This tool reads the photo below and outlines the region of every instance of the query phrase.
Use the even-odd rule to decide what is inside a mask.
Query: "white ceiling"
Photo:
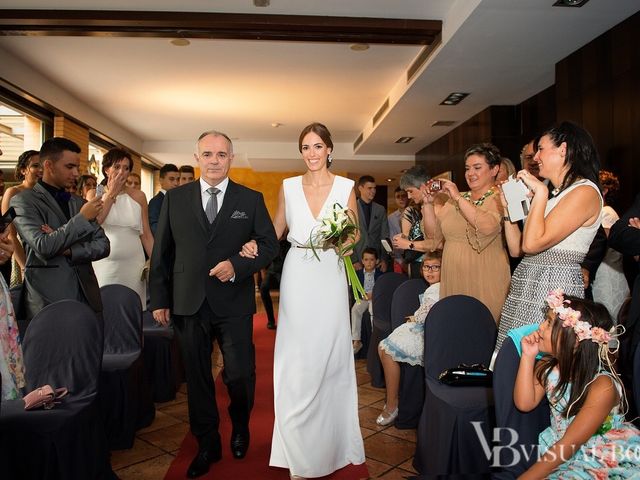
[[[331,129],[336,145],[336,168],[357,174],[372,173],[380,177],[398,177],[401,170],[412,164],[415,153],[454,127],[430,127],[435,120],[453,120],[460,123],[490,105],[517,104],[552,84],[555,63],[640,9],[638,0],[591,0],[582,8],[552,8],[553,0],[324,0],[272,0],[269,8],[255,8],[250,0],[182,0],[136,0],[134,10],[285,14],[424,19],[443,20],[443,41],[410,85],[406,82],[406,70],[422,49],[416,46],[373,45],[366,52],[353,52],[344,44],[217,40],[191,40],[190,47],[173,47],[167,39],[149,38],[48,37],[0,37],[0,51],[17,58],[75,99],[90,106],[117,126],[99,128],[102,132],[127,145],[133,137],[136,144],[127,146],[164,163],[190,163],[195,139],[203,131],[213,128],[227,132],[234,140],[238,166],[248,166],[260,171],[301,169],[296,139],[302,127],[312,121],[321,121]],[[57,9],[128,10],[131,0],[57,0]],[[1,8],[50,8],[50,0],[3,0]],[[454,90],[472,93],[457,107],[438,106]],[[374,128],[372,117],[388,97],[390,110]],[[13,82],[12,72],[0,65],[0,77]],[[40,97],[52,96],[53,90],[45,89],[29,92]],[[393,143],[401,136],[417,137],[405,145]],[[364,132],[362,145],[354,152],[353,143]],[[282,124],[278,129],[270,125],[275,122]],[[117,137],[126,131],[127,139]]]

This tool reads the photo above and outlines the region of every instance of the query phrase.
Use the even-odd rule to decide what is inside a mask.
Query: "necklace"
[[[471,197],[471,193],[470,191],[462,193],[461,196],[466,200],[471,202],[477,206],[481,206],[487,198],[495,193],[495,191],[494,187],[491,187],[488,191],[483,194],[478,200],[472,200]]]

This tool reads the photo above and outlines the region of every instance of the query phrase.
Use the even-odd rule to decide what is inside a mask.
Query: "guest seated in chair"
[[[520,479],[561,478],[636,478],[640,468],[640,431],[624,420],[626,405],[622,383],[613,366],[615,352],[609,346],[617,343],[619,334],[605,306],[573,296],[565,296],[563,290],[554,290],[548,294],[546,317],[537,330],[522,339],[522,354],[514,390],[514,403],[518,409],[525,412],[534,409],[546,394],[551,406],[551,425],[539,435],[539,460],[520,477]],[[545,355],[536,363],[536,357],[540,352]]]
[[[381,426],[392,424],[398,415],[398,397],[400,381],[400,367],[398,362],[404,362],[413,365],[423,365],[424,351],[424,321],[430,309],[440,299],[440,275],[442,255],[442,250],[437,250],[425,253],[422,265],[422,273],[429,286],[422,296],[420,306],[413,316],[407,318],[407,322],[399,326],[385,339],[380,342],[378,351],[383,367],[386,386],[386,403],[381,413],[377,418],[376,423]]]
[[[362,259],[363,269],[356,272],[359,279],[365,290],[365,296],[361,301],[354,304],[351,309],[351,320],[353,351],[354,355],[358,353],[362,347],[361,335],[363,314],[367,311],[371,312],[370,305],[371,296],[376,279],[383,273],[376,265],[378,258],[377,251],[373,248],[367,247],[362,254]]]

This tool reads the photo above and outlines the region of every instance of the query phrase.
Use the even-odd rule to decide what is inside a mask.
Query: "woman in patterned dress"
[[[539,163],[540,175],[550,181],[553,186],[551,199],[547,186],[526,170],[519,171],[517,177],[524,182],[532,194],[531,205],[522,234],[517,224],[505,219],[505,233],[511,256],[525,256],[513,273],[508,295],[501,313],[496,353],[500,348],[508,330],[539,321],[542,317],[541,307],[549,291],[560,286],[569,294],[584,298],[584,284],[580,266],[601,223],[602,199],[598,185],[599,159],[593,140],[589,133],[578,125],[568,122],[563,122],[541,134],[535,159]]]

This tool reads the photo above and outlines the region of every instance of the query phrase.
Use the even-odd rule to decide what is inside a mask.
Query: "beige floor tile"
[[[174,451],[180,448],[185,436],[189,430],[189,425],[181,422],[180,423],[173,425],[151,432],[140,435],[140,438],[151,444],[168,452]]]
[[[399,468],[413,473],[416,474],[417,472],[412,465],[413,457],[412,458],[403,463],[399,465]]]
[[[385,434],[391,435],[402,439],[410,441],[415,443],[417,441],[416,438],[417,433],[416,429],[398,429],[394,426],[390,426],[389,428],[385,430]]]
[[[385,395],[384,391],[375,391],[367,389],[359,389],[358,394],[358,400],[359,406],[366,406],[385,399]]]
[[[121,480],[156,480],[164,478],[165,475],[170,465],[174,458],[174,456],[169,454],[165,454],[155,458],[123,468],[115,472]]]
[[[188,398],[186,393],[179,390],[176,393],[176,398],[173,400],[167,402],[157,403],[156,404],[156,408],[159,409],[169,406],[173,405],[187,402]]]
[[[364,427],[360,427],[361,432],[362,436],[363,439],[368,437],[376,433],[378,433],[374,430],[372,430]]]
[[[182,423],[181,420],[175,418],[159,410],[156,410],[154,420],[152,424],[145,428],[137,431],[137,435],[139,435],[155,431],[175,424]]]
[[[392,465],[397,465],[406,461],[414,455],[416,446],[415,443],[391,436],[382,432],[371,436],[364,440],[366,456],[373,459]]]
[[[356,376],[357,384],[359,385],[366,384],[370,384],[370,376],[368,372],[364,371],[358,371],[356,372]]]
[[[179,420],[183,422],[189,422],[188,411],[188,407],[187,403],[181,403],[177,404],[169,405],[165,407],[161,407],[159,410],[163,413]]]
[[[366,464],[369,472],[370,478],[376,478],[388,471],[394,468],[392,467],[394,466],[369,458],[366,459]]]
[[[413,473],[399,468],[395,468],[378,477],[378,478],[386,480],[402,480],[415,475]]]
[[[165,453],[164,451],[139,438],[135,438],[133,449],[113,451],[111,457],[111,466],[114,471],[161,455]]]

